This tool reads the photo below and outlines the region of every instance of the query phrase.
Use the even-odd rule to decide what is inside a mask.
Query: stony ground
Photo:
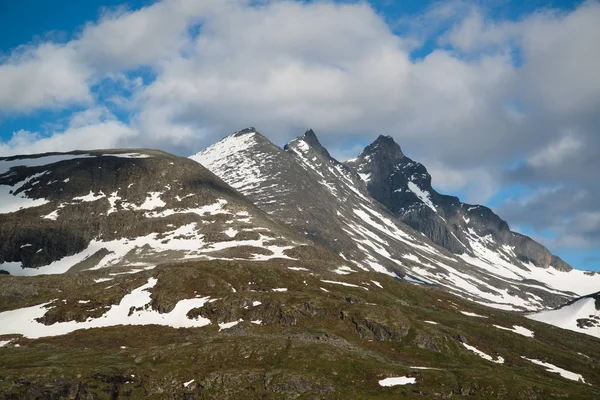
[[[0,397],[10,399],[35,398],[74,398],[87,399],[122,398],[250,399],[447,398],[461,396],[484,399],[545,399],[552,398],[589,399],[600,398],[600,340],[555,328],[513,314],[476,305],[432,287],[417,286],[368,272],[335,273],[336,263],[284,260],[273,260],[262,262],[232,261],[189,262],[162,266],[133,274],[102,275],[106,281],[96,282],[102,271],[87,271],[65,275],[29,277],[0,276],[0,311],[51,302],[52,306],[42,322],[48,324],[82,321],[103,314],[92,310],[117,304],[126,295],[153,278],[158,281],[151,291],[151,308],[168,314],[178,301],[200,296],[212,299],[187,315],[211,320],[201,328],[177,329],[166,326],[119,326],[75,331],[65,335],[30,339],[17,335],[0,335],[0,341],[10,341],[0,348]],[[583,377],[586,383],[568,380],[521,357],[547,362]],[[414,377],[417,383],[384,388],[377,383],[386,377]],[[533,338],[493,326],[511,328],[515,325],[533,331]],[[495,360],[504,359],[502,365],[482,358],[464,345],[472,346]],[[223,324],[237,321],[237,325],[227,328]]]

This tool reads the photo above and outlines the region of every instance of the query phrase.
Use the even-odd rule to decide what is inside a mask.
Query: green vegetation
[[[179,300],[207,295],[216,300],[190,312],[211,319],[212,324],[203,328],[180,329],[158,326],[124,326],[76,331],[67,335],[34,340],[12,336],[0,340],[15,339],[0,350],[0,397],[13,399],[30,398],[87,398],[286,399],[352,399],[447,398],[461,396],[477,399],[547,399],[552,398],[589,399],[600,398],[600,340],[532,321],[518,315],[488,308],[458,298],[436,288],[410,285],[379,274],[360,272],[342,276],[332,273],[333,263],[316,263],[288,260],[273,260],[264,262],[230,261],[193,262],[161,266],[149,271],[114,276],[113,280],[94,284],[101,271],[88,271],[59,276],[26,277],[0,276],[0,310],[9,310],[55,300],[45,319],[45,323],[98,317],[92,309],[118,303],[122,297],[154,276],[159,281],[152,290],[152,308],[168,313]],[[586,384],[568,380],[520,357],[539,359],[584,376]],[[382,388],[377,381],[392,376],[416,377],[416,384]],[[505,364],[492,363],[465,349],[461,340],[492,356],[505,358]],[[495,328],[493,324],[508,327],[518,324],[535,332],[534,339]],[[241,319],[245,320],[232,328],[220,331],[217,324]],[[350,283],[360,288],[327,283],[322,280]],[[482,318],[463,315],[462,310],[489,317]],[[305,268],[309,271],[291,270],[287,267]],[[286,292],[275,292],[274,288],[288,288]],[[410,367],[428,367],[437,369],[415,369]],[[261,326],[249,321],[262,320]],[[91,300],[81,305],[78,300]]]

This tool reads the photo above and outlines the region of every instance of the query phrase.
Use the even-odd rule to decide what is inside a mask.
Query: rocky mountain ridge
[[[270,218],[246,199],[203,167],[188,159],[153,150],[101,151],[58,153],[0,159],[0,189],[4,192],[0,199],[0,269],[18,275],[71,272],[87,269],[100,269],[105,267],[152,268],[157,264],[176,260],[234,258],[252,259],[289,258],[294,248],[309,244],[306,240]]]
[[[231,135],[198,155],[223,180],[194,161],[152,150],[106,150],[21,156],[0,159],[0,269],[13,274],[0,274],[0,399],[103,398],[265,399],[334,398],[379,399],[452,397],[535,399],[557,396],[574,399],[599,398],[600,372],[600,343],[596,337],[549,326],[513,311],[538,309],[578,297],[570,288],[581,290],[593,286],[595,277],[576,271],[513,265],[498,252],[496,262],[472,257],[476,265],[438,245],[404,223],[371,196],[360,174],[331,157],[311,130],[280,149],[252,129]]]
[[[587,294],[600,284],[599,276],[570,269],[567,265],[557,264],[557,268],[533,264],[531,257],[523,261],[522,249],[533,248],[532,254],[540,245],[524,237],[521,247],[497,241],[498,236],[490,233],[497,231],[505,234],[506,223],[497,217],[488,209],[476,206],[466,211],[474,220],[464,232],[456,231],[465,239],[466,246],[453,233],[448,225],[440,225],[463,251],[454,253],[431,242],[409,226],[392,210],[368,192],[375,187],[390,194],[399,189],[398,185],[386,185],[385,173],[397,169],[397,161],[406,159],[398,146],[382,146],[383,161],[367,171],[365,161],[373,156],[364,151],[362,161],[344,164],[332,158],[311,129],[282,148],[273,144],[252,127],[226,137],[220,142],[191,157],[208,168],[242,193],[270,215],[307,237],[332,249],[346,259],[362,268],[443,286],[457,294],[494,307],[528,310],[558,305],[581,294]],[[429,196],[420,191],[423,201],[412,192],[410,199],[421,201],[407,208],[433,211],[436,207]],[[407,160],[405,167],[420,170],[422,181],[430,182],[430,177],[421,165]],[[394,144],[392,138],[380,137],[370,148],[377,149],[382,141]],[[488,212],[491,223],[476,225],[476,212],[482,222]],[[368,186],[369,177],[382,184]],[[443,222],[445,217],[435,213],[434,217]],[[458,199],[451,198],[460,207]]]
[[[400,220],[429,237],[432,241],[456,254],[466,254],[478,257],[485,257],[484,252],[477,252],[480,245],[496,252],[501,251],[504,245],[513,248],[514,255],[505,254],[515,264],[530,262],[540,268],[552,267],[561,271],[569,271],[573,268],[543,246],[525,235],[510,231],[508,224],[487,207],[462,203],[457,197],[439,194],[431,185],[431,177],[424,165],[412,160],[403,153],[400,146],[389,136],[379,136],[373,143],[366,147],[356,159],[350,161],[346,164],[357,171],[364,180],[371,195],[397,216]],[[487,236],[491,239],[482,243],[478,239]]]

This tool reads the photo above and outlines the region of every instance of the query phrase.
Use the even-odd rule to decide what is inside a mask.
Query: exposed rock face
[[[235,251],[237,258],[284,256],[283,251],[307,242],[271,219],[245,198],[203,167],[191,160],[152,150],[122,150],[44,154],[0,159],[0,269],[16,274],[56,273],[108,266],[137,265],[143,267],[155,265],[159,262],[208,256],[228,259],[227,252]]]
[[[438,284],[458,294],[498,307],[513,309],[537,309],[546,305],[557,305],[573,296],[574,291],[586,293],[597,279],[584,282],[584,286],[569,284],[560,286],[564,295],[558,295],[556,283],[565,283],[558,275],[518,259],[516,252],[527,246],[528,260],[534,260],[535,242],[525,240],[518,247],[507,240],[515,240],[506,223],[485,207],[462,205],[457,198],[441,195],[421,188],[430,188],[431,178],[423,166],[410,161],[390,137],[381,137],[366,149],[357,160],[346,165],[335,160],[321,144],[312,129],[280,149],[252,127],[231,135],[192,157],[239,191],[275,219],[283,222],[307,238],[332,249],[357,267],[420,282]],[[586,278],[580,270],[572,273],[583,282]],[[407,173],[396,173],[401,166]],[[472,219],[468,226],[463,218]]]
[[[346,166],[331,157],[328,152],[320,143],[312,130],[287,144],[284,149],[273,144],[265,137],[253,129],[247,129],[228,136],[218,143],[191,157],[208,168],[255,203],[259,207],[278,220],[282,221],[307,238],[330,248],[352,262],[356,263],[366,269],[374,269],[401,277],[406,275],[400,257],[413,249],[408,244],[411,240],[422,244],[422,239],[412,237],[415,233],[403,224],[391,222],[392,215],[368,196],[368,192],[357,175]],[[383,251],[379,251],[379,244],[375,245],[369,241],[372,236],[380,237],[379,242],[390,241]],[[394,239],[379,229],[397,230],[404,240]],[[365,224],[361,213],[368,213],[376,222],[377,227]],[[390,220],[390,227],[381,222],[382,218]]]
[[[396,215],[400,220],[429,237],[432,241],[456,254],[466,254],[481,257],[478,247],[482,246],[491,251],[501,253],[503,258],[507,258],[516,265],[533,263],[536,267],[545,268],[553,267],[561,271],[571,271],[571,267],[558,257],[552,255],[548,249],[524,235],[511,232],[507,223],[487,207],[462,203],[457,197],[440,194],[432,188],[431,177],[424,166],[404,155],[399,145],[389,136],[379,136],[373,143],[366,147],[359,157],[346,164],[356,170],[366,183],[370,194]]]
[[[461,204],[457,199],[437,194],[430,186],[430,178],[423,166],[409,160],[389,138],[381,138],[364,153],[356,171],[331,157],[311,129],[281,149],[251,128],[235,133],[194,157],[226,182],[193,161],[153,150],[125,150],[58,153],[0,159],[0,270],[24,275],[72,272],[106,267],[151,268],[161,263],[186,259],[289,259],[336,260],[342,274],[361,269],[421,283],[438,284],[459,295],[501,308],[536,310],[548,305],[557,305],[575,296],[594,291],[600,276],[588,276],[579,270],[572,273],[539,244],[508,230],[507,224],[486,208]],[[364,181],[379,182],[377,200],[371,196]],[[425,231],[439,246],[405,223]],[[541,268],[537,265],[563,268]],[[401,166],[406,172],[396,172]]]

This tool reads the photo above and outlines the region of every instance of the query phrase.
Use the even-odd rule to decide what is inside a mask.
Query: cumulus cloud
[[[49,108],[58,107],[75,103],[89,103],[92,98],[88,81],[91,76],[91,71],[86,65],[79,62],[77,53],[69,47],[50,43],[45,43],[36,47],[24,47],[16,50],[4,63],[0,64],[0,115],[16,111],[28,111],[42,107]]]
[[[484,203],[500,189],[500,183],[495,175],[484,169],[458,169],[444,165],[435,160],[421,160],[432,177],[432,185],[439,193],[451,193],[459,190],[466,194],[468,201],[478,204]]]
[[[600,238],[600,212],[597,200],[600,195],[600,187],[582,188],[563,185],[561,186],[543,187],[517,198],[509,198],[499,209],[499,213],[510,221],[517,221],[553,237],[552,242],[552,247],[557,248],[581,247],[592,248],[597,248]]]
[[[192,25],[201,22],[200,16],[207,16],[216,9],[225,9],[231,4],[244,4],[244,0],[207,0],[200,2],[189,0],[163,0],[138,10],[129,10],[121,8],[105,13],[99,21],[86,24],[72,40],[63,44],[46,42],[36,45],[25,45],[13,51],[0,65],[0,112],[27,112],[40,108],[55,108],[92,101],[91,87],[105,76],[119,71],[147,66],[155,67],[177,55],[190,43],[189,30]]]
[[[0,156],[5,156],[17,154],[40,153],[70,150],[86,150],[122,147],[129,140],[138,136],[138,132],[134,129],[116,119],[107,109],[99,107],[86,110],[72,115],[68,126],[63,130],[44,133],[21,130],[15,132],[9,140],[0,144]]]
[[[252,124],[280,145],[311,126],[333,153],[346,157],[357,142],[366,143],[382,133],[392,135],[411,157],[429,166],[436,188],[468,193],[468,201],[484,202],[505,185],[527,184],[545,190],[562,188],[551,195],[507,200],[501,210],[511,223],[554,232],[575,244],[580,236],[593,243],[594,227],[576,230],[572,225],[600,211],[589,199],[599,195],[594,175],[600,168],[600,98],[599,1],[589,1],[568,12],[546,9],[512,20],[497,19],[484,8],[462,0],[438,3],[420,16],[399,22],[410,28],[400,35],[367,2],[211,0],[163,0],[138,10],[117,9],[84,26],[69,42],[60,44],[48,42],[15,50],[0,66],[0,113],[7,114],[86,103],[91,110],[73,115],[67,128],[49,132],[16,132],[9,141],[0,144],[1,153],[65,150],[81,147],[138,146],[157,147],[183,154],[193,153],[230,132]],[[416,60],[412,54],[425,41],[438,46]],[[124,123],[104,107],[109,105],[129,115]],[[135,76],[135,70],[149,68],[151,77]],[[564,208],[550,202],[549,197],[564,199]]]
[[[581,151],[583,144],[580,139],[572,135],[566,135],[557,141],[549,144],[538,152],[531,155],[527,161],[533,168],[541,168],[549,166],[555,166],[560,165],[567,159],[576,156]]]
[[[461,163],[466,160],[490,158],[489,151],[494,149],[494,155],[501,156],[494,141],[482,136],[480,132],[493,130],[498,136],[513,135],[513,120],[508,112],[496,113],[497,107],[503,108],[503,95],[513,80],[514,70],[510,58],[503,54],[492,55],[466,63],[448,51],[437,50],[418,62],[411,61],[410,50],[367,4],[274,2],[258,7],[240,7],[234,12],[218,13],[205,23],[193,50],[164,66],[162,73],[143,91],[144,107],[138,118],[143,131],[164,130],[163,126],[175,123],[189,126],[192,130],[200,126],[222,134],[246,125],[254,125],[279,142],[307,127],[315,128],[326,144],[339,142],[339,136],[374,135],[384,132],[395,136],[404,146],[424,155]],[[196,137],[198,147],[209,143],[214,137]],[[456,136],[467,136],[470,146],[462,145]],[[448,150],[441,155],[431,142]],[[252,29],[248,29],[248,21],[253,21]]]

